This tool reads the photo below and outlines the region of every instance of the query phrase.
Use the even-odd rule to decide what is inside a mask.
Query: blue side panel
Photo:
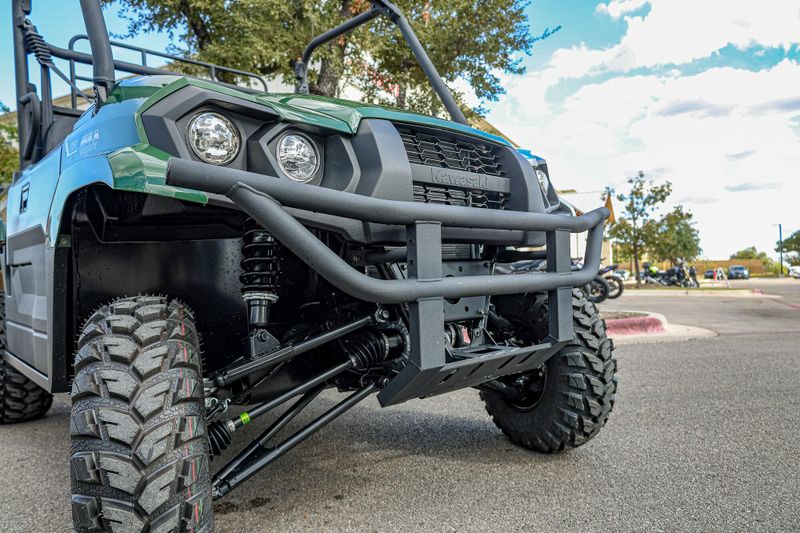
[[[65,206],[70,194],[93,183],[104,183],[113,188],[114,182],[107,155],[121,148],[137,144],[139,140],[134,114],[144,99],[135,98],[103,106],[96,114],[92,108],[83,115],[61,145],[36,164],[29,167],[17,178],[8,191],[4,271],[6,292],[7,338],[7,357],[9,362],[46,390],[62,390],[66,387],[65,364],[68,354],[63,353],[70,344],[64,337],[66,332],[67,268],[70,248],[58,248],[58,239]]]
[[[103,106],[97,114],[93,115],[88,111],[79,121],[72,132],[63,143],[62,170],[67,169],[72,165],[85,159],[105,155],[122,148],[138,144],[140,140],[136,127],[135,118],[135,113],[143,101],[142,99],[133,99]]]
[[[48,250],[47,223],[52,200],[52,191],[57,187],[60,165],[60,150],[55,150],[36,165],[26,169],[9,188],[7,210],[7,235],[4,262],[6,301],[6,319],[7,349],[10,361],[27,365],[36,374],[31,378],[42,386],[47,385],[52,375],[51,340],[53,324],[49,318],[53,272],[52,249]]]

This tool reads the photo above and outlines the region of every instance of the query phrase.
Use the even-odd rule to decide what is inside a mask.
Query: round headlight
[[[319,158],[316,147],[312,141],[304,136],[296,133],[287,133],[279,141],[277,147],[277,160],[282,171],[292,180],[304,183],[311,181],[315,176],[319,168]]]
[[[235,159],[239,151],[240,141],[238,130],[229,119],[217,113],[209,112],[202,112],[193,117],[188,126],[188,143],[196,155],[205,162],[217,165],[226,165]]]

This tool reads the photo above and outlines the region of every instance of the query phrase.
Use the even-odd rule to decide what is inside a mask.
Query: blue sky
[[[800,86],[800,2],[796,0],[612,0],[605,2],[582,0],[534,0],[528,9],[532,35],[562,26],[552,37],[536,43],[531,56],[523,59],[528,72],[521,76],[501,76],[508,91],[498,102],[487,103],[489,121],[514,140],[547,158],[557,188],[597,191],[608,185],[623,189],[626,177],[641,169],[654,178],[671,180],[674,188],[672,203],[682,203],[695,214],[706,257],[719,258],[752,244],[771,252],[778,230],[772,225],[781,221],[787,234],[800,228]],[[84,31],[78,9],[68,9],[62,0],[34,0],[33,20],[45,38],[64,47],[72,34]],[[10,33],[0,35],[0,99],[10,105],[14,97]],[[147,35],[128,41],[161,51],[169,44],[166,35]],[[124,34],[126,27],[113,6],[105,11],[110,31]],[[55,94],[66,93],[66,87],[55,87]]]

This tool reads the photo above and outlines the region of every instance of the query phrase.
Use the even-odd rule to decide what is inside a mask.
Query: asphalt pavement
[[[332,531],[800,531],[800,402],[797,377],[800,370],[800,280],[735,282],[736,286],[758,288],[785,298],[760,298],[625,296],[603,308],[656,311],[672,322],[718,330],[719,337],[677,343],[618,347],[620,396],[607,428],[586,446],[560,455],[541,456],[511,445],[491,423],[475,391],[469,390],[381,410],[374,397],[352,410],[215,506],[218,532]],[[68,399],[60,395],[45,420],[0,428],[0,532],[70,531],[68,498]],[[340,395],[328,393],[296,425],[335,403]],[[253,436],[270,421],[261,419],[245,431]]]

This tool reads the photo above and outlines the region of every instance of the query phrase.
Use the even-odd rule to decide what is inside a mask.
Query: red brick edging
[[[655,316],[645,316],[643,317],[637,317],[614,319],[610,319],[606,320],[607,331],[610,336],[641,334],[662,333],[666,330],[661,319]]]

